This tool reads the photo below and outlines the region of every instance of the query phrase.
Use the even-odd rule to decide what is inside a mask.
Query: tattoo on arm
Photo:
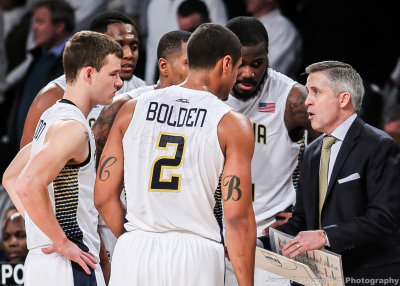
[[[116,115],[116,111],[112,110],[114,109],[112,108],[108,109],[104,109],[98,118],[92,128],[94,133],[97,147],[103,149],[107,140],[110,131]]]
[[[92,127],[93,132],[95,137],[96,147],[96,159],[97,157],[96,167],[100,166],[98,160],[101,156],[102,150],[103,150],[107,140],[113,123],[118,112],[121,107],[127,100],[122,99],[108,106],[104,107],[96,121]]]
[[[103,156],[100,161],[99,179],[102,181],[106,181],[108,180],[110,176],[110,171],[107,169],[110,167],[115,164],[117,160],[116,157],[111,156],[106,158]]]
[[[307,94],[298,88],[293,88],[291,91],[289,101],[289,105],[290,113],[292,114],[292,118],[300,117],[302,120],[307,119],[307,107],[305,106],[305,102],[307,95]]]
[[[305,105],[305,101],[307,97],[307,93],[303,86],[296,84],[292,89],[287,100],[285,116],[285,120],[286,126],[293,141],[297,141],[301,138],[299,136],[305,128],[309,133],[309,141],[312,141],[313,139],[318,137],[321,133],[313,130],[309,119],[307,113],[307,106]]]
[[[241,189],[239,188],[240,184],[240,178],[234,175],[228,175],[223,178],[223,185],[228,187],[228,193],[224,201],[227,201],[231,199],[234,201],[237,201],[241,199],[242,193]]]
[[[90,140],[88,131],[83,132],[85,133],[86,142],[87,141],[89,141]]]

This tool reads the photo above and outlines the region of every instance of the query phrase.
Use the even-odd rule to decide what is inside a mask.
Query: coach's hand
[[[68,240],[66,240],[60,247],[55,244],[49,247],[41,249],[45,254],[49,254],[55,252],[57,252],[71,260],[79,264],[88,275],[91,273],[89,267],[95,270],[97,262],[93,256],[87,252],[82,250],[75,244]]]
[[[302,253],[306,251],[314,250],[322,247],[327,243],[326,238],[322,235],[323,231],[321,230],[316,230],[314,231],[304,231],[300,232],[296,237],[290,240],[286,243],[282,249],[282,255],[288,255],[293,258]]]

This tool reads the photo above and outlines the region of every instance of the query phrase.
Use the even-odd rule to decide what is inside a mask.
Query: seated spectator
[[[8,194],[3,185],[0,184],[0,222],[1,222],[5,221],[5,217],[6,218],[10,215],[9,210],[11,209],[15,209],[15,208]],[[2,228],[0,225],[0,239],[1,241],[2,233]],[[3,175],[2,172],[1,175]]]
[[[35,43],[36,47],[31,52],[33,59],[25,75],[22,79],[13,86],[7,91],[6,96],[13,98],[12,107],[7,106],[8,115],[6,121],[7,142],[0,142],[7,146],[1,147],[1,156],[6,162],[16,154],[28,111],[36,95],[47,83],[63,74],[62,59],[62,53],[66,43],[74,29],[75,25],[74,18],[74,10],[70,5],[63,1],[57,1],[45,0],[36,3],[33,14],[33,21],[32,25]]]
[[[384,106],[384,98],[380,89],[377,85],[371,83],[366,81],[363,81],[364,88],[365,92],[362,103],[361,109],[359,112],[359,116],[368,124],[377,128],[382,129],[382,117]]]
[[[396,142],[400,145],[400,105],[395,105],[390,107],[387,111],[385,115],[384,122],[384,131],[386,132],[393,137]]]
[[[31,14],[26,7],[26,0],[9,0],[5,1],[0,1],[0,84],[0,121],[4,122],[8,120],[8,116],[14,97],[12,93],[5,93],[11,85],[7,80],[7,76],[11,71],[22,63],[26,58],[26,43],[29,31],[31,18]],[[5,123],[0,126],[0,134],[4,134],[7,126]]]
[[[27,248],[26,239],[25,225],[23,217],[17,212],[13,212],[2,224],[2,229],[3,235],[1,244],[5,255],[5,261],[13,263],[24,262],[28,252]]]
[[[22,83],[22,88],[17,110],[17,133],[19,140],[21,137],[26,116],[30,106],[37,93],[51,80],[59,76],[63,73],[62,62],[62,53],[66,43],[75,26],[74,21],[74,10],[70,5],[62,1],[47,1],[40,1],[35,7],[33,17],[33,23],[32,25],[36,47],[32,52],[34,60],[29,68],[26,76]]]
[[[0,8],[3,12],[3,22],[0,22],[3,26],[4,30],[2,36],[2,40],[4,44],[6,61],[6,70],[7,74],[21,63],[23,62],[26,56],[26,41],[28,36],[31,17],[31,13],[27,10],[26,0],[9,0],[7,1],[0,1]]]

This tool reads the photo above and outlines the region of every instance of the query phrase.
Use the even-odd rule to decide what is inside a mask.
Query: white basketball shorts
[[[24,286],[76,286],[80,285],[85,286],[105,286],[105,283],[100,264],[96,264],[96,268],[94,271],[89,267],[92,273],[90,276],[84,272],[80,265],[70,262],[72,261],[58,253],[45,254],[38,248],[30,250],[27,256],[24,267]]]
[[[146,232],[139,230],[134,230],[124,234],[119,238],[114,251],[111,267],[111,271],[110,286],[131,285],[136,285],[140,286],[147,285],[167,286],[208,285],[222,286],[224,283],[224,249],[222,244],[193,234],[177,232],[156,233],[152,232]]]

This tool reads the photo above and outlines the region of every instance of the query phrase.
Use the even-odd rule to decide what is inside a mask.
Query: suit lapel
[[[365,123],[357,116],[353,123],[350,127],[344,139],[336,159],[329,182],[325,201],[327,200],[334,184],[335,184],[339,172],[347,158],[357,142],[357,138],[358,138],[361,130],[361,126]]]

